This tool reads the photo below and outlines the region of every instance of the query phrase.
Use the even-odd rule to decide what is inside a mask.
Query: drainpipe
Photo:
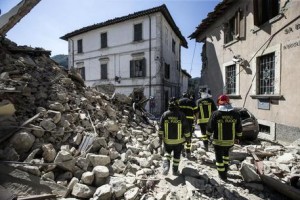
[[[151,96],[151,38],[152,40],[151,35],[151,17],[152,16],[148,15],[149,19],[149,99]],[[150,104],[149,102],[150,113],[152,113],[152,109]]]
[[[75,68],[74,63],[74,43],[73,39],[70,38],[70,39],[72,43],[71,47],[72,45],[72,67]]]
[[[181,69],[182,71],[181,66],[181,45],[179,42],[179,52],[178,50],[179,56],[178,66],[179,68],[179,76],[178,91],[179,98],[181,95],[181,90],[180,92],[181,88],[181,84],[183,83],[183,79],[181,83],[181,78],[184,78],[182,76]]]
[[[161,31],[160,36],[161,34],[160,41],[160,68],[159,68],[161,72],[160,74],[161,78],[161,83],[162,87],[161,92],[161,111],[164,111],[166,106],[165,103],[165,93],[164,88],[165,90],[164,81],[164,75],[163,71],[164,67],[163,50],[163,27],[162,16],[161,19],[161,26],[160,33]]]

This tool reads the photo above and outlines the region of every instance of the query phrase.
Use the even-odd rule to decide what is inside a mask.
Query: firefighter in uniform
[[[173,175],[179,175],[178,167],[180,162],[180,158],[183,147],[183,143],[191,140],[191,135],[189,131],[185,115],[179,109],[177,100],[175,98],[171,98],[169,102],[168,110],[164,112],[160,120],[159,133],[160,143],[164,142],[165,151],[163,163],[163,174],[166,175],[168,174],[170,167],[171,155],[173,151],[173,164],[172,168],[173,172]]]
[[[189,131],[191,134],[192,135],[194,131],[195,127],[194,122],[195,117],[194,116],[197,108],[195,103],[189,97],[188,93],[186,91],[184,94],[183,92],[182,98],[179,99],[179,109],[185,114],[188,124]],[[187,158],[190,158],[191,154],[191,142],[186,142],[184,146],[185,152]]]
[[[214,112],[209,120],[207,127],[207,134],[209,137],[213,134],[213,143],[215,151],[216,163],[217,168],[219,175],[222,180],[227,180],[227,173],[229,162],[229,149],[234,145],[235,141],[239,139],[242,135],[242,127],[241,120],[240,116],[238,112],[233,110],[233,107],[231,106],[229,97],[225,95],[221,95],[217,101],[218,106],[218,110]]]
[[[197,106],[196,113],[197,119],[197,123],[200,127],[201,132],[202,136],[203,143],[204,145],[205,151],[208,151],[208,139],[206,134],[206,130],[207,124],[213,112],[217,110],[216,104],[214,102],[207,93],[203,92],[200,93],[201,98],[197,100],[196,105]]]

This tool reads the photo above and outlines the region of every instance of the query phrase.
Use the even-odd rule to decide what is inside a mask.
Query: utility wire
[[[196,39],[195,42],[193,54],[191,64],[190,73],[190,75],[192,70],[194,58],[195,54],[196,46]]]

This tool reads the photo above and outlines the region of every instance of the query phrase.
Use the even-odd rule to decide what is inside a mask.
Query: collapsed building
[[[1,85],[1,106],[0,113],[2,113],[0,122],[1,134],[1,146],[0,157],[2,161],[20,161],[33,164],[28,166],[23,166],[22,169],[36,175],[49,179],[56,177],[58,172],[62,182],[69,180],[76,174],[82,177],[87,175],[88,182],[92,183],[91,174],[87,174],[88,169],[94,173],[101,173],[102,179],[95,181],[98,186],[109,176],[109,169],[105,165],[112,163],[110,170],[118,173],[132,170],[136,173],[136,167],[126,167],[124,163],[135,153],[157,146],[155,142],[155,126],[147,121],[143,123],[143,118],[135,117],[131,106],[131,98],[117,94],[112,98],[91,88],[84,88],[79,75],[76,79],[76,74],[68,73],[59,68],[57,64],[44,54],[48,52],[38,49],[32,49],[28,47],[18,47],[12,42],[4,40],[1,45]],[[158,158],[148,153],[149,159],[133,158],[142,166],[148,166]],[[1,178],[1,185],[5,185],[9,182],[2,183],[6,180]],[[24,51],[15,53],[14,49],[19,49]],[[51,171],[58,167],[60,172]],[[97,171],[98,165],[103,166]],[[50,164],[44,163],[53,163],[56,167]],[[126,188],[124,183],[122,190]]]
[[[54,61],[49,58],[49,51],[39,48],[19,46],[5,38],[1,42],[0,51],[0,161],[0,184],[5,193],[13,196],[48,195],[53,198],[74,197],[81,199],[89,198],[98,199],[138,199],[142,198],[147,199],[155,198],[162,199],[171,198],[187,192],[191,198],[217,199],[223,196],[242,199],[251,194],[253,198],[261,196],[270,198],[275,195],[268,189],[270,185],[264,186],[266,182],[275,181],[271,186],[288,187],[285,191],[293,195],[299,195],[299,154],[300,150],[298,141],[293,145],[285,147],[264,142],[234,146],[230,156],[232,161],[230,168],[231,176],[235,177],[239,187],[229,184],[221,184],[217,177],[217,172],[212,166],[214,162],[214,153],[203,151],[201,141],[195,137],[192,142],[192,149],[195,160],[191,161],[183,159],[181,163],[182,181],[185,185],[179,189],[175,186],[177,193],[168,188],[168,179],[161,178],[161,166],[162,152],[157,135],[157,125],[155,121],[147,120],[135,112],[132,106],[132,99],[127,96],[116,93],[109,95],[105,92],[106,88],[102,88],[102,92],[85,86],[79,75],[72,71],[67,72],[60,68]],[[260,159],[264,172],[263,176],[257,173],[254,163],[259,161],[253,159],[249,152],[255,152]],[[30,182],[26,181],[26,177],[30,177]],[[185,195],[178,198],[185,199]]]
[[[300,155],[300,142],[296,141],[288,146],[284,146],[264,141],[257,141],[240,145],[235,145],[230,155],[231,160],[228,183],[221,182],[218,178],[217,171],[214,167],[214,153],[206,152],[201,148],[202,143],[197,137],[192,140],[193,160],[182,159],[180,166],[181,176],[177,177],[172,176],[162,177],[160,163],[163,151],[159,145],[156,122],[143,117],[142,113],[134,110],[131,98],[114,92],[113,88],[100,87],[96,89],[85,86],[81,76],[73,71],[65,71],[49,58],[50,52],[41,48],[33,48],[25,46],[20,46],[2,36],[0,43],[0,198],[5,199],[51,199],[121,199],[131,200],[136,199],[286,199],[296,199],[300,196],[299,187],[300,167],[299,163]]]

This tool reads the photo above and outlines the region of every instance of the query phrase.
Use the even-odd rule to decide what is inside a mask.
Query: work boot
[[[221,173],[219,173],[219,175],[220,179],[221,179],[226,182],[227,180],[227,173],[225,172]]]
[[[179,176],[180,174],[179,170],[177,169],[173,169],[172,171],[174,176]]]
[[[163,175],[167,175],[169,171],[170,165],[170,161],[168,160],[164,160],[163,163]]]
[[[185,155],[187,156],[184,156],[188,159],[192,158],[191,157],[191,150],[189,149],[185,149]]]
[[[229,168],[228,164],[224,164],[225,170],[226,174]]]
[[[187,159],[191,159],[191,154],[192,153],[188,152],[186,154]]]
[[[203,144],[204,142],[204,148],[207,153],[208,151],[208,141],[204,141]]]

